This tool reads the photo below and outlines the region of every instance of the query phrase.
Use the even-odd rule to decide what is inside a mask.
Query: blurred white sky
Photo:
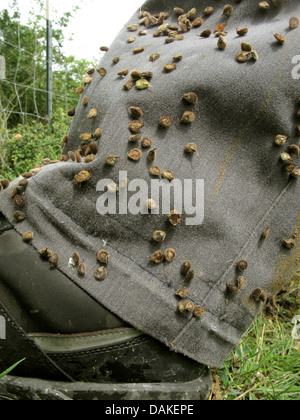
[[[50,13],[56,10],[59,15],[71,9],[74,5],[78,4],[81,8],[76,14],[65,33],[65,51],[67,55],[75,55],[77,59],[84,58],[92,62],[93,57],[98,59],[100,55],[99,47],[104,45],[109,46],[122,27],[135,12],[145,1],[141,0],[82,0],[49,0],[50,8]],[[33,2],[29,0],[19,0],[19,6],[21,14],[23,17],[22,23],[27,21],[28,11],[32,10]],[[0,10],[8,8],[9,0],[0,0]],[[67,41],[73,33],[73,41]],[[44,0],[45,4],[46,11],[46,0]],[[112,19],[114,22],[112,26]]]

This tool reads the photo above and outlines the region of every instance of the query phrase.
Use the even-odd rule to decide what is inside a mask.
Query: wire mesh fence
[[[58,47],[53,45],[53,61],[51,61],[53,74],[53,90],[49,92],[47,88],[47,66],[46,43],[46,27],[44,35],[40,31],[14,22],[10,31],[0,31],[0,125],[1,143],[9,136],[9,130],[19,124],[26,125],[30,124],[33,119],[47,123],[49,119],[47,112],[47,96],[51,92],[54,112],[59,109],[67,112],[78,100],[72,87],[79,83],[82,77],[82,68],[76,68],[71,57],[64,57],[60,54],[54,54]]]

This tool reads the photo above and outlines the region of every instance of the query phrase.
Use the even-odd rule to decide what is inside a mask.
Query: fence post
[[[52,96],[53,92],[53,88],[52,67],[53,58],[52,55],[52,23],[50,19],[50,17],[49,0],[47,0],[46,3],[46,8],[47,42],[47,116],[50,120],[52,116],[53,99]]]

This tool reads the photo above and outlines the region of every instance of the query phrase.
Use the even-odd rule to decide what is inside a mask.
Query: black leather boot
[[[2,215],[0,221],[0,312],[2,323],[2,334],[0,342],[0,373],[19,361],[25,358],[11,373],[15,377],[7,376],[0,380],[0,399],[155,399],[197,400],[207,399],[210,392],[211,382],[210,372],[206,367],[178,354],[171,352],[167,347],[123,322],[103,307],[59,271],[49,269],[49,263],[43,260],[31,246],[25,243]]]

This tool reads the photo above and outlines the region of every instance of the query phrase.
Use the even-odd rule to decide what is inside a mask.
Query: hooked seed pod
[[[133,133],[137,133],[144,127],[144,123],[141,121],[137,120],[133,120],[129,125],[129,130]]]
[[[138,119],[142,117],[143,116],[143,112],[141,108],[139,107],[137,107],[131,106],[130,109],[131,116],[137,120]]]
[[[285,44],[286,40],[286,38],[282,35],[277,33],[275,34],[274,35],[274,36],[278,43],[281,45]]]
[[[136,81],[136,88],[139,90],[143,90],[148,88],[151,87],[151,86],[147,79],[146,78],[142,78]]]
[[[119,158],[119,157],[112,154],[108,154],[110,155],[106,156],[105,162],[107,166],[114,166],[117,161]]]
[[[286,144],[288,137],[284,135],[277,135],[275,138],[274,142],[275,144],[276,145],[280,147],[284,146]]]
[[[34,235],[33,232],[25,232],[23,235],[23,239],[25,242],[29,242],[33,240]]]
[[[233,6],[228,4],[228,5],[225,6],[223,10],[223,15],[229,17],[233,14]]]
[[[171,262],[176,258],[176,254],[175,249],[171,248],[169,248],[165,250],[165,259],[167,262]]]
[[[296,17],[292,17],[291,19],[290,17],[289,24],[289,28],[291,29],[295,29],[299,27],[299,19]]]
[[[174,210],[171,211],[168,217],[169,221],[173,226],[177,226],[181,221],[182,216],[180,212],[174,209]]]
[[[185,145],[184,151],[187,153],[197,153],[197,145],[194,143],[189,143]]]
[[[102,77],[106,76],[107,72],[108,71],[104,68],[102,67],[98,69],[97,70],[97,71],[101,77]]]
[[[78,272],[79,276],[85,276],[86,272],[86,264],[83,262],[79,264],[78,268]]]
[[[161,243],[165,241],[167,235],[166,232],[159,230],[157,231],[155,231],[153,235],[153,240],[156,242]]]
[[[98,281],[104,280],[107,276],[107,269],[103,266],[99,268],[95,271],[94,276],[94,278]]]
[[[122,76],[124,76],[128,75],[129,71],[129,69],[127,68],[125,69],[123,69],[118,72],[117,71],[117,75]]]
[[[287,249],[291,249],[295,248],[296,244],[295,240],[294,238],[290,238],[288,239],[284,239],[282,240],[283,244]]]
[[[243,271],[247,270],[248,266],[248,262],[245,260],[241,260],[237,263],[237,267],[239,271],[243,272]]]
[[[152,140],[150,138],[146,137],[144,139],[143,137],[142,143],[142,147],[147,148],[151,147],[152,145]]]
[[[80,257],[78,252],[74,252],[72,255],[72,258],[74,262],[74,264],[78,266],[80,263]]]
[[[235,285],[231,283],[227,283],[226,286],[228,291],[232,293],[234,293],[234,294],[239,292],[239,288]]]
[[[168,180],[171,181],[175,179],[174,173],[170,170],[163,170],[162,175],[163,178]]]
[[[195,105],[198,101],[199,100],[198,95],[194,92],[187,92],[182,96],[182,100],[187,103],[190,104]]]
[[[52,251],[47,248],[44,248],[40,250],[40,254],[42,258],[47,259],[49,259],[51,257],[52,253]]]
[[[135,85],[135,81],[131,79],[129,80],[123,85],[123,89],[127,91],[130,91],[133,87]]]
[[[164,116],[160,118],[159,123],[160,126],[166,128],[170,127],[173,121],[172,117]]]
[[[257,302],[261,301],[260,300],[260,298],[262,294],[262,290],[259,288],[257,288],[253,290],[250,296],[250,298],[256,301]]]
[[[195,306],[193,311],[193,315],[197,318],[201,318],[206,314],[207,310],[203,307],[198,305],[199,306]]]
[[[130,160],[135,161],[139,161],[141,159],[142,155],[143,154],[141,150],[137,148],[133,149],[129,152],[128,157]]]
[[[172,72],[177,69],[177,64],[175,63],[172,63],[164,65],[163,70],[164,68],[165,73],[169,73]]]
[[[7,189],[9,187],[10,183],[8,179],[2,179],[0,182],[1,185],[3,189]]]
[[[54,252],[50,259],[50,268],[53,269],[57,267],[59,258],[58,254],[55,252]]]
[[[195,114],[193,112],[189,111],[185,111],[182,116],[180,122],[183,124],[190,124],[195,121]]]
[[[175,296],[176,296],[182,299],[186,299],[189,295],[189,293],[190,293],[188,288],[184,286],[180,288],[175,292]]]
[[[225,37],[221,35],[218,38],[218,42],[217,44],[219,49],[221,50],[225,50],[227,47],[228,43]]]
[[[158,250],[159,251],[154,252],[151,257],[152,261],[156,264],[159,264],[163,262],[164,260],[164,256],[163,252]]]
[[[144,47],[139,47],[135,48],[132,50],[133,54],[137,54],[141,53],[145,50]]]
[[[89,172],[84,170],[75,175],[74,179],[74,183],[78,185],[80,185],[85,182],[89,180],[90,178],[90,174]]]
[[[18,194],[14,196],[14,200],[13,201],[15,206],[18,207],[24,207],[25,203],[25,199],[20,195],[18,195]]]
[[[187,274],[191,269],[191,262],[189,260],[185,260],[182,264],[181,266],[181,270],[180,270],[182,275],[187,275]]]
[[[153,162],[156,158],[156,153],[157,149],[151,149],[148,153],[147,157],[148,161]]]
[[[96,117],[98,114],[98,112],[96,108],[92,108],[94,109],[91,109],[88,115],[87,119],[91,119]]]
[[[14,221],[18,223],[22,222],[24,219],[25,221],[26,215],[20,211],[15,211],[12,216]]]
[[[133,143],[138,142],[141,138],[142,136],[138,134],[134,134],[136,135],[131,135],[129,139],[129,142]]]
[[[245,28],[237,29],[236,31],[239,36],[244,36],[248,33],[248,29],[246,26]]]
[[[262,235],[262,239],[264,240],[268,239],[270,232],[270,228],[268,227],[266,227]]]
[[[156,53],[152,53],[150,56],[150,61],[154,62],[160,58],[160,54]]]
[[[151,166],[149,170],[150,175],[155,176],[160,176],[162,174],[161,169],[157,166]]]
[[[104,250],[99,251],[97,257],[97,259],[100,263],[108,265],[109,261],[110,256],[108,251],[103,249]]]
[[[201,32],[199,36],[203,38],[209,38],[211,36],[212,32],[210,29],[205,29],[205,30]]]
[[[187,282],[187,283],[192,281],[195,277],[196,274],[194,270],[189,270],[187,274],[186,273],[185,282]]]
[[[263,10],[269,10],[270,8],[270,4],[266,1],[263,1],[259,2],[259,8]]]

